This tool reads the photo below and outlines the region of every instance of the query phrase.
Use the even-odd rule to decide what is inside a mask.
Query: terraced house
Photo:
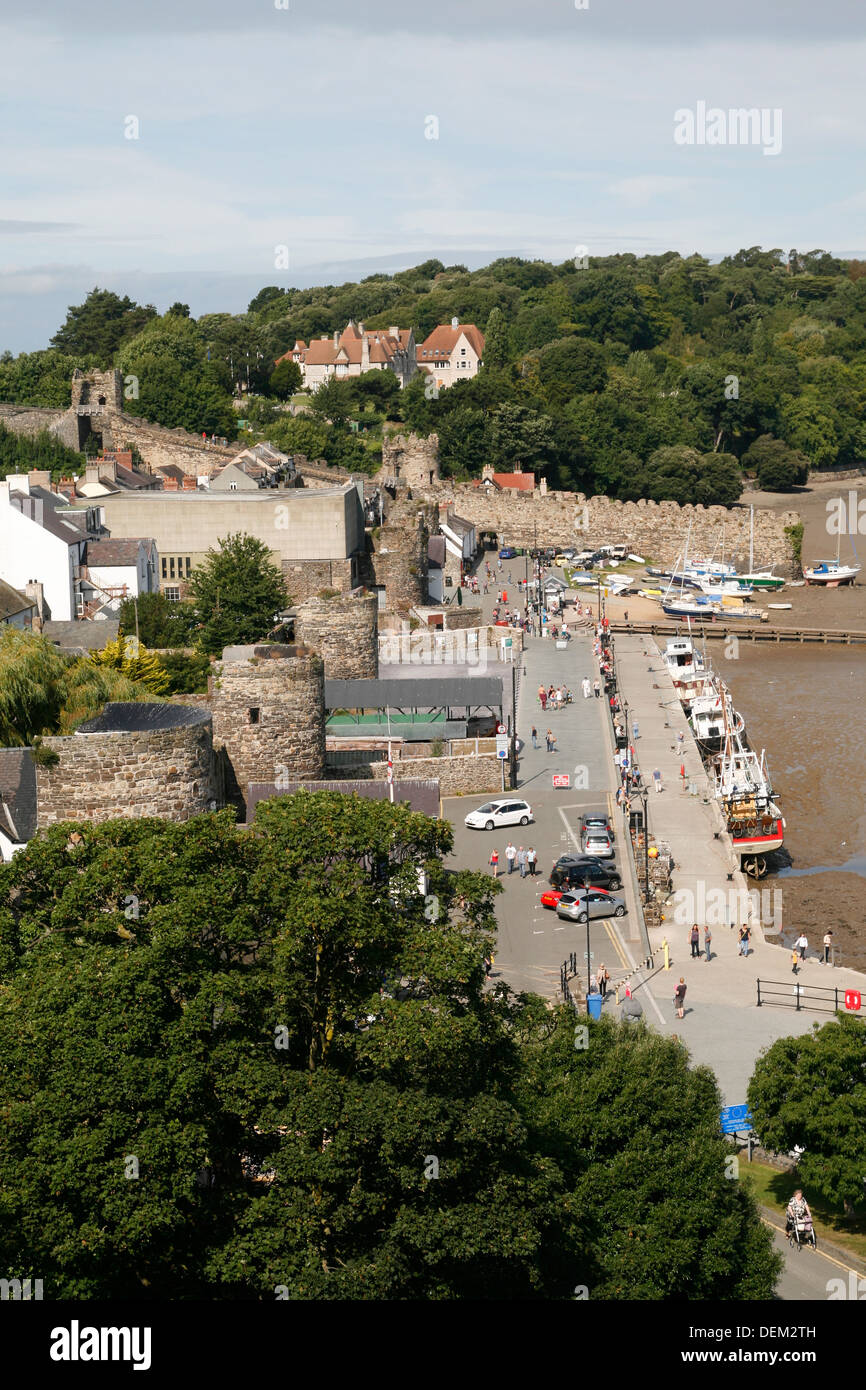
[[[341,334],[335,331],[332,338],[326,335],[307,344],[301,339],[278,361],[293,360],[300,366],[305,387],[314,390],[330,378],[344,379],[358,376],[370,370],[392,370],[403,387],[415,372],[416,347],[413,330],[393,326],[386,330],[365,330],[363,322],[356,323],[351,320]]]

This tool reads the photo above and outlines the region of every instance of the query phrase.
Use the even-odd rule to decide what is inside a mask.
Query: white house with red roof
[[[305,386],[313,391],[330,378],[343,379],[355,377],[372,370],[392,370],[403,387],[416,371],[416,347],[413,330],[392,326],[387,329],[365,330],[363,322],[356,323],[351,320],[341,334],[335,331],[332,337],[325,335],[306,344],[301,339],[277,361],[292,360],[299,365]]]
[[[439,389],[453,385],[457,381],[474,377],[483,363],[484,336],[475,324],[461,324],[457,318],[453,318],[450,325],[438,325],[418,348],[416,355],[417,368],[432,377]]]

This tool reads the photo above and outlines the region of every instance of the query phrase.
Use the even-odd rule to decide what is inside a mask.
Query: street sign
[[[845,991],[845,1006],[847,1010],[858,1011],[861,1007],[861,993],[854,989]]]
[[[506,733],[506,726],[501,723],[497,725],[497,734],[502,735]]]
[[[552,784],[554,789],[568,789],[570,786],[570,774],[564,773],[553,773],[552,778]]]
[[[720,1112],[720,1119],[722,1131],[726,1134],[751,1129],[752,1125],[752,1118],[750,1114],[748,1103],[724,1108]]]
[[[508,744],[509,742],[508,735],[504,733],[498,733],[496,739],[496,747],[497,757],[501,760],[507,759],[508,754]]]

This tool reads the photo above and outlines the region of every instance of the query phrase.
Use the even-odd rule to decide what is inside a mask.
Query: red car
[[[540,896],[540,902],[545,908],[554,909],[556,908],[562,896],[564,891],[572,892],[570,888],[565,890],[553,888],[549,888]],[[604,893],[609,896],[608,890],[594,887],[593,891]]]

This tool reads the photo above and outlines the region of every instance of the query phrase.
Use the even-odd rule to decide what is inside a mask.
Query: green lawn
[[[822,1233],[828,1240],[866,1261],[866,1214],[861,1210],[853,1217],[845,1217],[842,1213],[828,1207],[805,1190],[805,1194],[814,1216],[817,1236],[820,1243]],[[741,1177],[752,1189],[758,1201],[775,1212],[783,1225],[786,1205],[799,1183],[795,1175],[789,1172],[781,1172],[763,1163],[754,1161],[749,1165],[741,1154]]]

